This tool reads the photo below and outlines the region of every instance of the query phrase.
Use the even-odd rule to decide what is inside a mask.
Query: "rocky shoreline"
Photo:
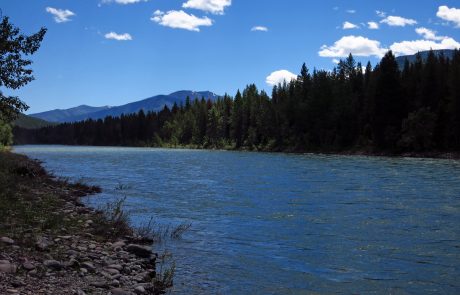
[[[151,241],[135,235],[132,229],[123,224],[123,231],[116,229],[121,224],[116,224],[100,211],[85,207],[80,201],[81,197],[98,191],[98,189],[55,179],[44,171],[38,163],[23,156],[2,152],[0,159],[7,166],[2,175],[3,178],[10,176],[15,180],[14,184],[9,183],[12,179],[0,182],[0,206],[4,205],[2,210],[9,209],[1,221],[0,234],[0,294],[140,294],[161,294],[172,285],[172,273],[159,274],[155,271],[159,256],[152,252]],[[39,208],[48,206],[50,195],[53,199],[48,211],[41,217]],[[26,210],[21,203],[26,203],[32,210],[24,214]]]

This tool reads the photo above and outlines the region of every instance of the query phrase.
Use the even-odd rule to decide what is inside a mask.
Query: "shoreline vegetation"
[[[64,179],[57,178],[45,171],[38,161],[32,160],[25,156],[2,150],[0,154],[0,279],[0,294],[163,294],[172,286],[174,266],[168,267],[164,263],[164,256],[151,252],[153,240],[150,236],[153,232],[147,225],[137,230],[129,226],[129,216],[122,209],[122,200],[118,201],[102,210],[98,210],[87,207],[79,200],[83,197],[101,192],[100,188],[79,183],[71,183]]]
[[[460,50],[455,50],[449,58],[441,52],[429,51],[425,60],[419,53],[411,64],[407,59],[402,70],[390,50],[374,68],[368,63],[365,68],[351,56],[341,61],[333,71],[313,70],[312,75],[304,63],[297,79],[274,87],[271,97],[264,91],[259,91],[254,84],[247,86],[242,92],[238,91],[234,97],[227,95],[214,100],[204,98],[192,100],[188,97],[183,104],[174,104],[170,109],[166,106],[160,112],[140,112],[115,117],[109,116],[103,119],[64,123],[33,130],[14,127],[14,144],[53,144],[94,146],[187,147],[265,151],[340,153],[353,152],[380,155],[434,155],[454,154],[460,152]]]

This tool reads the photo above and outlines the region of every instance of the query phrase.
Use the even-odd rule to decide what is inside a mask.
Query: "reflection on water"
[[[115,188],[121,184],[128,188],[122,191],[127,197],[127,206],[134,216],[133,222],[138,223],[149,219],[152,215],[160,222],[168,224],[193,223],[192,229],[181,240],[167,243],[166,247],[174,253],[177,268],[174,294],[282,294],[329,293],[460,294],[460,162],[446,160],[374,158],[353,156],[294,155],[238,152],[121,148],[42,146],[18,146],[14,150],[44,161],[44,166],[57,175],[102,186],[104,193],[88,200],[95,207],[119,195]]]

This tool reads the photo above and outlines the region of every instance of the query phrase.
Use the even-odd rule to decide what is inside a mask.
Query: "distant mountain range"
[[[409,55],[396,57],[396,61],[398,65],[401,70],[404,68],[405,61],[408,59],[409,63],[414,63],[416,60],[416,54],[412,55]],[[452,59],[452,58],[454,54],[454,50],[448,49],[443,49],[441,50],[433,50],[434,54],[438,56],[442,54],[447,58]],[[423,52],[419,52],[423,61],[426,61],[430,51],[421,51]]]
[[[41,119],[50,122],[56,122],[60,123],[65,122],[74,122],[89,119],[102,119],[108,116],[116,117],[125,114],[138,113],[141,109],[145,112],[152,111],[161,111],[166,105],[170,108],[176,103],[179,105],[185,103],[187,97],[190,97],[191,100],[204,98],[213,101],[217,100],[219,96],[212,92],[206,91],[197,92],[191,91],[180,91],[165,95],[158,95],[142,100],[119,106],[112,106],[95,107],[84,105],[64,110],[58,109],[39,113],[31,114],[29,116]]]

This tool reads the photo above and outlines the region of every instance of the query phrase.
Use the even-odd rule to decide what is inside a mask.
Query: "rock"
[[[86,268],[88,270],[92,271],[96,270],[96,267],[90,262],[83,262],[81,265],[81,267]]]
[[[114,243],[111,245],[112,248],[123,247],[126,245],[124,241],[118,241]]]
[[[132,295],[133,293],[120,288],[114,288],[116,289],[112,289],[111,292],[112,295]]]
[[[83,291],[79,289],[76,291],[76,295],[85,295],[87,294]]]
[[[105,270],[105,271],[111,275],[115,275],[119,274],[119,271],[117,269],[109,268]]]
[[[1,263],[0,266],[0,273],[16,273],[17,269],[16,265],[13,264],[8,262],[9,263]]]
[[[16,242],[12,239],[7,237],[1,237],[0,239],[0,243],[1,242],[5,244],[12,245]]]
[[[56,270],[59,270],[63,268],[63,264],[62,266],[61,262],[54,260],[46,260],[45,262],[44,260],[44,265],[49,268]]]
[[[115,287],[119,287],[120,286],[120,282],[116,279],[114,279],[111,284],[111,285]]]
[[[76,259],[72,258],[66,263],[66,266],[71,267],[77,267],[79,266],[79,262]]]
[[[121,271],[123,268],[124,267],[118,264],[111,264],[106,267],[108,268],[115,269],[119,271]]]
[[[27,262],[24,262],[22,266],[25,270],[29,271],[35,269],[35,267],[31,262],[25,261]]]
[[[86,268],[81,268],[79,269],[81,274],[84,275],[85,275],[89,272],[88,271]]]
[[[52,243],[47,239],[43,237],[39,237],[38,239],[37,237],[37,242],[35,244],[36,248],[41,251],[45,251]]]
[[[142,286],[137,286],[134,290],[135,293],[138,294],[145,294],[146,292],[145,288]]]
[[[109,287],[107,283],[103,281],[98,281],[90,283],[90,285],[94,286],[98,288],[107,288]]]
[[[126,249],[127,249],[127,251],[134,254],[139,257],[144,258],[149,258],[152,253],[151,251],[151,247],[134,244],[129,244]]]

